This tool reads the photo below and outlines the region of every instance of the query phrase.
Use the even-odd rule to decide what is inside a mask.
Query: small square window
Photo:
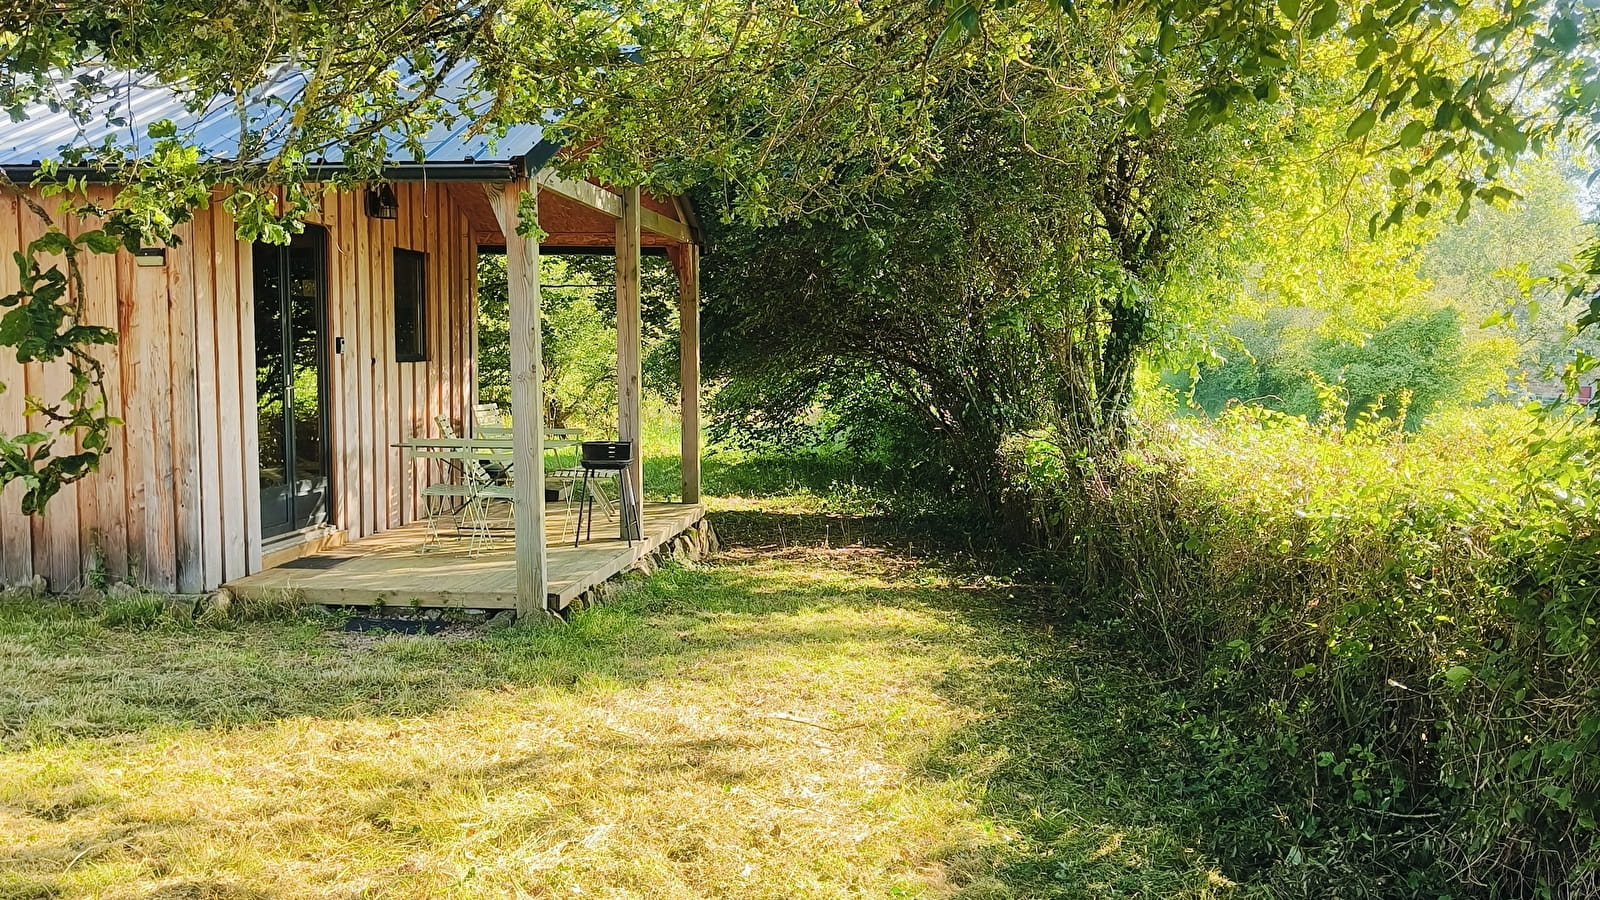
[[[395,249],[395,323],[396,359],[401,362],[418,362],[427,360],[426,309],[426,255],[418,251]]]

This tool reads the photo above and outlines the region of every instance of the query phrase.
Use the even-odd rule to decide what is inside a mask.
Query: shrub
[[[1244,318],[1233,322],[1225,360],[1195,370],[1191,402],[1212,416],[1241,401],[1315,419],[1325,413],[1319,386],[1339,384],[1349,400],[1340,410],[1350,425],[1360,415],[1378,415],[1399,420],[1413,430],[1435,411],[1479,403],[1504,386],[1506,370],[1514,363],[1516,344],[1508,339],[1469,334],[1461,313],[1454,308],[1416,304],[1384,319],[1369,333],[1352,333],[1325,325],[1326,314],[1306,308],[1274,309],[1260,322]],[[1167,374],[1168,383],[1186,390],[1191,387],[1189,375]]]
[[[1501,408],[1459,415],[1409,436],[1388,421],[1369,418],[1349,429],[1252,407],[1236,407],[1211,424],[1191,420],[1149,429],[1129,451],[1111,460],[1075,459],[1041,443],[1015,448],[1021,484],[1035,504],[1037,540],[1051,549],[1061,577],[1135,645],[1154,646],[1195,679],[1205,700],[1183,724],[1200,764],[1188,787],[1223,816],[1256,816],[1262,824],[1255,847],[1231,847],[1299,891],[1329,896],[1329,884],[1381,896],[1578,896],[1599,890],[1595,811],[1600,795],[1600,673],[1592,643],[1600,629],[1600,539],[1595,432]]]

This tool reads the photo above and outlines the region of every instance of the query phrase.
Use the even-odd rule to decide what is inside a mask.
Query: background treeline
[[[1514,204],[1479,206],[1463,221],[1424,222],[1374,235],[1295,222],[1290,215],[1265,216],[1258,224],[1290,240],[1261,239],[1271,251],[1245,268],[1188,364],[1163,373],[1180,406],[1215,416],[1232,403],[1247,402],[1313,418],[1320,416],[1326,386],[1340,385],[1348,396],[1347,416],[1369,412],[1400,420],[1414,430],[1434,410],[1499,400],[1556,397],[1567,390],[1561,376],[1573,369],[1579,352],[1594,353],[1594,338],[1577,334],[1578,309],[1565,303],[1551,281],[1594,235],[1579,208],[1574,182],[1582,179],[1569,162],[1547,159],[1528,164],[1514,181],[1522,196]]]
[[[543,345],[544,422],[551,428],[582,428],[596,439],[615,435],[617,426],[615,258],[608,254],[545,255],[541,257],[541,321]],[[651,421],[663,419],[677,402],[679,356],[676,278],[665,256],[645,255],[641,265],[641,307],[643,350],[644,406]],[[487,253],[479,258],[478,359],[480,401],[511,408],[509,317],[505,256]]]

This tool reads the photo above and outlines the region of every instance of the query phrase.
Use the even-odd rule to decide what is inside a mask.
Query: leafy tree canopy
[[[605,181],[676,191],[701,183],[721,186],[708,200],[728,218],[759,224],[811,214],[856,223],[932,176],[939,161],[963,155],[968,116],[1004,115],[1007,146],[1071,167],[1138,166],[1144,154],[1214,128],[1251,128],[1263,110],[1325,109],[1334,136],[1373,167],[1382,159],[1384,202],[1367,217],[1369,227],[1512,195],[1502,180],[1508,162],[1561,141],[1590,142],[1600,97],[1593,53],[1596,17],[1580,0],[1360,0],[1137,0],[1131,3],[1058,0],[894,0],[813,6],[745,0],[643,0],[623,5],[524,0],[471,2],[330,0],[112,0],[106,3],[12,0],[0,6],[0,106],[16,116],[38,101],[85,117],[127,71],[174,85],[193,108],[241,100],[286,65],[305,73],[306,85],[267,120],[246,121],[240,160],[201,159],[190,136],[163,122],[150,126],[156,149],[142,159],[122,159],[105,147],[68,147],[59,161],[98,164],[125,187],[109,207],[68,199],[71,213],[99,219],[87,246],[163,238],[222,185],[242,238],[286,239],[310,201],[301,190],[309,163],[337,146],[347,163],[345,181],[366,181],[441,121],[496,135],[513,123],[544,121],[574,149],[561,164]],[[1150,256],[1156,266],[1095,283],[1118,298],[1167,283],[1166,248],[1138,242],[1176,238],[1188,211],[1150,198],[1176,170],[1144,168],[1155,181],[1115,177],[1127,194],[1095,196],[1095,225],[1121,261]],[[0,479],[30,478],[32,506],[89,469],[113,419],[100,406],[92,367],[74,366],[74,395],[46,405],[89,452],[64,469],[49,469],[51,435],[28,436],[32,452],[7,442]],[[8,347],[39,346],[81,362],[85,343],[104,336],[79,330],[71,295],[47,287],[3,298],[15,310],[0,338]],[[1095,392],[1099,419],[1126,394],[1121,367]],[[1121,136],[1080,145],[1069,139],[1086,118]],[[444,74],[471,65],[467,91],[442,93]],[[46,264],[27,285],[51,282]],[[1124,316],[1144,305],[1116,300]],[[1249,165],[1248,152],[1224,164]]]
[[[15,114],[41,98],[79,111],[105,85],[107,66],[148,72],[185,89],[195,106],[248,92],[281,64],[295,65],[310,75],[304,91],[274,121],[249,123],[258,147],[276,147],[262,175],[291,182],[318,151],[340,144],[363,178],[389,152],[380,135],[386,126],[414,136],[439,119],[464,120],[491,134],[510,123],[550,119],[574,146],[587,147],[581,166],[609,180],[678,189],[714,177],[729,184],[728,206],[755,221],[837,206],[861,188],[920,172],[945,150],[933,115],[936,92],[957,70],[993,65],[1007,81],[1046,72],[1071,102],[1089,95],[1144,133],[1175,116],[1196,125],[1229,121],[1254,104],[1298,92],[1302,67],[1330,51],[1351,64],[1357,77],[1340,119],[1348,140],[1412,150],[1410,165],[1395,167],[1393,216],[1503,194],[1496,180],[1504,161],[1573,133],[1587,139],[1600,99],[1595,59],[1577,49],[1594,45],[1595,16],[1581,1],[1261,0],[1144,0],[1133,4],[898,0],[813,7],[731,0],[647,0],[621,5],[534,0],[256,3],[251,0],[163,0],[93,4],[12,0],[0,12],[0,104]],[[1106,33],[1105,56],[1090,61],[1057,52],[1060,40],[1086,22]],[[434,90],[444,74],[462,62],[475,64],[470,92],[445,98]],[[136,174],[153,178],[161,166],[144,162]],[[62,92],[62,72],[78,73]]]

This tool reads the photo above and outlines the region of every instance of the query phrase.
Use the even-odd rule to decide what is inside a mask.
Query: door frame
[[[265,555],[273,549],[305,540],[309,536],[336,529],[340,510],[337,504],[335,462],[337,455],[333,446],[333,410],[331,406],[334,358],[330,352],[329,337],[332,327],[329,303],[329,228],[319,223],[307,222],[304,231],[293,236],[289,244],[282,247],[308,246],[314,250],[318,331],[316,349],[319,365],[318,393],[319,417],[319,432],[326,482],[323,521],[271,535],[266,534],[258,499],[255,524],[261,545],[258,549]],[[252,479],[247,485],[247,490],[260,493],[261,454],[258,441],[250,441],[255,456],[246,476]],[[254,279],[254,262],[257,242],[251,242],[251,286],[247,312],[253,324],[256,302]],[[259,340],[253,339],[248,344],[249,360],[247,376],[253,382],[258,363],[256,352]],[[252,405],[247,426],[252,434],[259,433],[258,405]],[[285,430],[291,429],[292,414],[285,416]],[[283,342],[290,340],[285,327]]]

